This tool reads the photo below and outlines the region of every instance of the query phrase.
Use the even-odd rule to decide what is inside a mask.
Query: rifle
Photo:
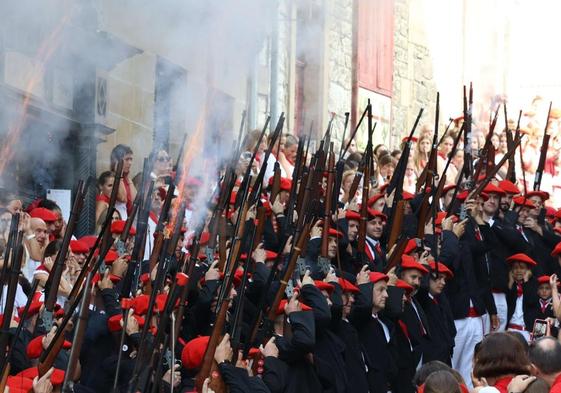
[[[535,191],[539,190],[541,183],[546,161],[548,151],[550,136],[547,132],[548,130],[549,121],[551,112],[552,102],[550,103],[547,116],[546,123],[544,130],[544,134],[541,147],[539,163],[536,171],[534,179],[533,190]]]
[[[210,374],[214,360],[214,354],[225,326],[226,316],[231,301],[230,294],[234,279],[234,273],[239,261],[239,257],[241,246],[241,241],[244,231],[247,212],[249,208],[249,200],[244,197],[242,209],[238,218],[239,222],[228,258],[228,263],[226,264],[224,278],[218,297],[217,306],[217,312],[214,326],[205,352],[200,370],[196,377],[196,385],[199,392],[205,380]],[[247,195],[249,185],[249,181],[243,194]],[[212,390],[223,390],[223,385]]]
[[[514,155],[510,157],[508,163],[508,167],[505,179],[509,179],[512,183],[516,183],[517,178],[515,168],[515,159]],[[509,150],[512,149],[513,143],[513,138],[511,133],[508,127],[508,120],[506,120],[506,129],[507,147]],[[520,127],[520,123],[522,112],[520,109],[519,113],[516,130],[515,135],[519,134]],[[506,117],[506,106],[505,104],[505,119]]]
[[[318,265],[325,274],[328,274],[331,263],[328,255],[329,241],[329,233],[332,209],[332,201],[334,174],[333,170],[334,164],[333,144],[331,142],[328,161],[328,176],[324,199],[324,217],[322,238],[321,247],[321,253],[318,259]]]
[[[6,349],[10,343],[12,338],[9,333],[10,323],[12,319],[18,282],[18,276],[20,271],[24,249],[22,244],[23,240],[23,232],[19,231],[15,237],[10,260],[5,260],[4,263],[9,264],[8,273],[8,282],[6,300],[4,304],[4,315],[2,325],[2,333],[0,336],[0,349],[1,353],[0,362],[0,369],[4,370],[6,364],[9,360],[6,355]],[[12,218],[12,223],[16,224],[16,230],[19,223],[19,213],[17,218]]]
[[[484,146],[481,150],[481,154],[480,154],[474,177],[476,182],[480,174],[484,167],[486,168],[494,164],[494,148],[492,144],[492,138],[497,121],[498,117],[498,113],[500,108],[500,104],[496,110],[493,118],[490,124],[488,134],[487,134]],[[493,152],[492,156],[490,152]]]
[[[366,151],[365,149],[365,154],[362,158],[360,167],[355,174],[353,181],[349,190],[349,196],[348,201],[350,202],[354,197],[358,188],[360,182],[363,178],[368,180],[370,183],[370,179],[365,174],[364,168],[368,165],[371,170],[371,157],[368,157],[367,153],[368,151],[368,145]],[[376,127],[377,123],[375,123],[373,127],[369,133],[369,139],[371,136]],[[368,154],[372,155],[372,148]],[[369,171],[369,177],[371,174],[369,169]]]
[[[8,238],[4,252],[4,261],[1,272],[0,277],[0,302],[3,298],[4,286],[7,281],[7,277],[9,273],[9,266],[8,262],[13,255],[14,251],[14,244],[16,240],[18,233],[19,222],[20,218],[19,214],[15,214],[11,216],[11,221]]]
[[[391,269],[399,264],[404,251],[409,240],[406,236],[402,236],[398,241],[393,251],[388,260],[387,266],[383,269],[384,273],[388,273]]]
[[[463,171],[465,175],[466,181],[468,183],[467,187],[470,188],[472,187],[473,179],[473,157],[471,143],[472,139],[472,135],[471,131],[472,127],[472,117],[473,95],[473,90],[472,85],[470,82],[469,98],[468,102],[466,94],[466,88],[464,84],[463,106],[464,104],[464,127],[465,131],[464,136],[464,164]]]
[[[84,184],[81,179],[77,184],[76,194],[68,222],[64,235],[60,249],[56,257],[51,273],[50,273],[45,286],[45,301],[44,305],[45,309],[43,313],[43,321],[48,332],[51,329],[53,322],[52,318],[60,282],[64,268],[67,254],[71,238],[82,208],[84,200]]]
[[[364,118],[368,112],[368,105],[367,105],[360,118],[352,133],[346,146],[339,158],[340,159],[345,156],[349,148],[351,143],[360,127]]]
[[[435,126],[433,138],[432,147],[427,164],[424,169],[416,183],[416,190],[418,194],[423,186],[424,191],[431,183],[432,185],[432,180],[435,175],[438,176],[437,171],[438,134],[439,116],[439,92],[437,92],[436,105],[435,122]]]
[[[342,159],[342,155],[344,144],[346,133],[348,125],[349,118],[350,114],[349,112],[345,112],[345,119],[344,124],[342,137],[341,141],[341,145],[339,151],[339,155],[338,160],[340,160]]]
[[[11,338],[12,343],[18,340],[28,315],[29,309],[32,302],[39,283],[38,279],[34,279],[30,291],[31,296],[28,296],[23,312],[20,313],[18,325],[15,332]],[[0,392],[4,392],[8,376],[11,368],[9,360],[11,359],[14,350],[14,346],[10,345],[8,353],[0,358]],[[4,326],[2,326],[2,337],[0,337],[0,341],[2,346],[0,350],[4,351],[8,343],[4,344],[3,340],[10,339],[11,335],[6,331],[4,331]],[[7,318],[7,314],[5,314],[5,319]],[[8,317],[8,321],[12,320]],[[15,302],[11,302],[12,305]]]
[[[124,161],[120,160],[117,165],[115,175],[113,186],[111,193],[107,211],[109,215],[110,209],[114,207],[116,202],[123,171]],[[112,237],[110,232],[105,234],[102,240],[102,246],[105,247],[108,242],[112,242]]]
[[[304,149],[304,140],[300,138],[298,145],[297,153],[295,163],[295,168],[293,172],[292,182],[291,187],[289,199],[287,205],[286,215],[282,231],[282,234],[286,234],[289,226],[293,226],[293,219],[294,209],[296,208],[297,198],[298,184],[299,180],[301,180],[300,184],[303,185],[301,178],[304,170],[305,163],[303,159]],[[257,244],[261,243],[260,242],[260,237],[258,237]]]
[[[368,110],[368,140],[365,155],[364,178],[361,205],[361,220],[359,225],[358,251],[363,257],[365,256],[366,238],[367,234],[366,230],[368,218],[368,203],[370,187],[370,161],[372,158],[372,134],[373,130],[372,123],[372,109],[369,101]]]

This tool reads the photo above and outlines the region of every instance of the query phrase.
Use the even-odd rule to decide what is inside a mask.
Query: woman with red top
[[[119,212],[123,220],[127,218],[132,209],[133,202],[136,196],[137,191],[130,177],[130,172],[132,167],[133,157],[133,151],[129,146],[119,144],[111,151],[111,169],[114,173],[119,162],[123,160],[123,172],[119,186],[119,190],[115,207]]]
[[[493,386],[502,393],[508,393],[507,387],[512,379],[517,375],[529,375],[531,370],[531,365],[526,352],[520,340],[518,340],[510,334],[501,332],[488,335],[480,344],[474,356],[474,365],[473,374],[475,386],[481,386],[485,384]]]
[[[413,161],[415,165],[415,169],[417,176],[421,176],[420,175],[427,164],[432,146],[432,139],[430,135],[426,134],[421,136],[416,145],[413,154]]]
[[[98,193],[96,196],[96,222],[96,233],[97,233],[104,221],[109,205],[110,197],[114,182],[115,176],[113,172],[109,171],[105,171],[99,176],[97,184],[98,188]]]

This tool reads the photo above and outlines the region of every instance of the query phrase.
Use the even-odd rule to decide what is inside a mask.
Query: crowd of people
[[[204,207],[194,204],[205,180],[189,174],[170,210],[176,216],[161,214],[177,172],[167,151],[158,148],[148,157],[153,167],[149,177],[154,183],[137,285],[125,300],[120,287],[130,265],[138,218],[134,219],[124,250],[116,246],[130,216],[135,214],[134,200],[142,188],[142,174],[132,174],[134,156],[130,146],[115,146],[107,170],[98,176],[94,234],[71,240],[67,251],[62,246],[67,224],[57,203],[41,198],[25,207],[13,190],[1,190],[0,207],[2,272],[10,270],[4,258],[12,216],[19,213],[25,251],[14,300],[15,310],[3,334],[11,334],[5,392],[48,392],[62,390],[78,321],[77,311],[51,369],[42,374],[37,366],[56,333],[57,323],[50,329],[43,320],[45,292],[58,252],[64,252],[64,270],[57,291],[56,322],[63,320],[71,292],[88,260],[106,219],[116,245],[103,258],[107,269],[93,280],[87,321],[74,374],[69,376],[75,392],[97,392],[130,390],[135,371],[145,366],[136,364],[143,347],[150,346],[168,310],[178,321],[176,330],[167,325],[167,347],[171,353],[148,378],[155,391],[221,391],[222,381],[230,392],[337,392],[450,393],[471,391],[484,393],[561,392],[561,345],[557,338],[561,313],[558,278],[561,274],[561,212],[554,209],[556,155],[548,157],[551,182],[544,181],[544,189],[531,190],[538,154],[528,154],[539,134],[529,132],[524,145],[526,161],[517,167],[517,185],[505,178],[505,165],[475,198],[455,190],[463,164],[463,145],[453,148],[461,122],[459,118],[438,145],[437,170],[441,178],[447,159],[451,160],[435,215],[426,224],[418,219],[423,192],[417,192],[417,183],[429,161],[434,132],[424,126],[412,142],[403,181],[405,208],[401,238],[408,239],[396,266],[387,269],[393,250],[388,243],[394,194],[385,192],[403,151],[379,145],[372,149],[374,167],[368,195],[362,196],[362,186],[351,196],[351,189],[364,155],[351,140],[348,144],[336,213],[331,217],[317,217],[312,224],[293,279],[275,310],[267,309],[283,283],[283,275],[295,250],[295,234],[286,232],[304,211],[288,211],[293,181],[304,187],[300,179],[295,179],[299,141],[294,135],[283,135],[267,154],[269,143],[258,130],[248,134],[235,168],[236,184],[227,200],[215,255],[204,250],[217,236],[208,225],[217,202],[215,194]],[[233,272],[226,323],[214,352],[213,371],[196,387],[220,308],[217,299],[231,276],[219,268],[220,251],[234,252],[236,241],[242,242],[237,271]],[[243,212],[237,199],[245,172],[258,173],[267,161],[259,203],[249,207],[243,219],[247,228],[258,227],[257,207],[265,210],[262,238],[254,245],[236,238],[236,223]],[[156,247],[160,216],[166,224],[174,224],[180,202],[186,205],[184,222],[162,286],[156,288],[158,266],[148,262]],[[184,302],[165,307],[174,283],[183,274],[182,263],[194,259]],[[492,138],[497,162],[506,152],[506,134],[513,130],[505,130]],[[474,130],[472,144],[475,159],[486,138],[485,131]],[[6,309],[8,274],[2,274],[1,312]],[[277,196],[271,198],[275,163],[281,174]],[[256,336],[252,334],[252,324],[258,314],[266,314]],[[202,233],[197,233],[194,216],[205,218]],[[241,336],[231,335],[238,311]],[[118,187],[115,209],[110,209],[112,189]],[[158,291],[152,312],[148,310],[151,292]],[[194,238],[200,246],[198,255],[192,255]],[[140,341],[144,325],[148,326],[148,339]],[[115,172],[121,161],[123,170],[119,180]],[[448,215],[455,198],[462,202]],[[332,223],[325,234],[324,219]],[[321,247],[327,241],[327,257]],[[420,239],[418,226],[425,226]],[[233,353],[247,346],[246,353]],[[328,258],[328,269],[321,261]]]

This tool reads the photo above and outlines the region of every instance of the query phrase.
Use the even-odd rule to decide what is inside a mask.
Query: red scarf
[[[109,204],[110,198],[108,197],[104,194],[100,194],[96,196],[96,201],[101,201],[106,203]]]

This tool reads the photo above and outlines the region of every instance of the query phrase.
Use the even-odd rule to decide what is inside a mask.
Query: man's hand
[[[495,331],[499,328],[500,324],[500,322],[498,316],[495,314],[491,314],[490,317],[491,330]]]
[[[42,346],[45,351],[49,346],[51,342],[54,338],[56,334],[57,328],[56,326],[53,326],[49,332],[43,337],[42,342]]]
[[[52,366],[43,376],[39,378],[38,376],[33,379],[33,393],[49,393],[53,392],[53,386],[50,379],[54,371],[54,369]]]
[[[550,280],[549,280],[552,291],[552,296],[558,295],[558,279],[556,274],[552,274],[550,277]]]
[[[289,301],[287,303],[284,311],[286,315],[290,315],[292,312],[296,312],[301,311],[301,307],[297,298],[298,296],[298,292],[294,291],[293,295]]]
[[[104,274],[102,279],[98,282],[98,287],[102,290],[108,289],[112,289],[114,286],[111,280],[110,279],[109,270],[106,270]]]
[[[311,277],[311,272],[308,270],[306,270],[301,282],[302,282],[302,286],[307,285],[311,285],[315,286],[314,280]]]
[[[277,195],[274,202],[271,207],[272,210],[275,215],[283,214],[284,212],[285,207],[284,206],[280,201],[280,195]]]
[[[216,348],[215,355],[214,354],[215,361],[219,364],[225,361],[231,361],[233,355],[233,351],[231,347],[230,341],[230,337],[227,332],[220,343]]]
[[[283,249],[283,254],[285,255],[290,253],[292,247],[292,243],[293,237],[294,236],[290,235],[287,240]]]
[[[396,271],[396,267],[394,267],[390,269],[387,274],[389,278],[388,283],[389,286],[395,286],[398,279],[398,278],[395,272]]]
[[[543,236],[543,230],[539,224],[538,223],[536,218],[533,217],[529,217],[525,220],[524,225],[525,227],[534,231],[540,235],[541,236]]]
[[[182,367],[178,364],[173,365],[173,387],[176,388],[181,384],[181,376],[180,367]],[[172,369],[168,369],[164,375],[163,374],[162,380],[172,385]]]
[[[271,337],[265,345],[265,346],[261,345],[260,348],[259,348],[264,357],[272,356],[273,357],[278,358],[279,354],[279,352],[278,348],[275,343],[276,338],[275,337]]]
[[[328,283],[331,282],[337,282],[338,284],[338,278],[333,269],[330,269],[330,270],[327,274],[324,280],[324,281]]]
[[[356,280],[357,285],[365,284],[369,282],[370,280],[369,272],[368,269],[368,265],[365,264],[362,268],[357,275]]]
[[[130,308],[127,319],[126,334],[129,336],[140,332],[140,328],[139,324],[137,320],[133,315],[134,311]],[[123,325],[123,321],[121,319],[121,326]]]
[[[266,256],[267,254],[265,249],[264,248],[263,243],[260,243],[257,247],[252,253],[252,257],[256,263],[264,263],[266,260]]]
[[[452,231],[456,236],[459,239],[464,235],[467,222],[468,222],[468,219],[467,218],[455,224],[454,223]]]
[[[445,218],[442,220],[441,227],[443,231],[453,231],[454,227],[453,217],[451,216],[446,218]]]
[[[123,277],[126,271],[128,266],[128,262],[124,256],[118,258],[112,263],[111,268],[111,273],[119,277]]]
[[[211,265],[205,274],[205,281],[207,281],[218,280],[220,277],[220,273],[218,267],[219,260],[215,260]]]
[[[507,388],[508,392],[524,392],[527,388],[536,378],[535,376],[523,375],[518,375],[512,379]]]
[[[310,238],[315,238],[322,237],[323,228],[322,227],[320,224],[321,220],[318,220],[311,229],[310,232]]]

